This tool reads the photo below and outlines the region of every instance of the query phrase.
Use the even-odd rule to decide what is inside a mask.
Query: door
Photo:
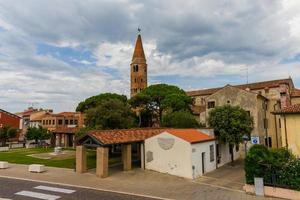
[[[206,170],[205,169],[205,152],[202,152],[202,176],[204,174]]]

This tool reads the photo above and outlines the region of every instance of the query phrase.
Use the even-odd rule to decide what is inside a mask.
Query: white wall
[[[148,169],[164,173],[167,173],[181,177],[192,178],[192,172],[191,149],[191,145],[187,142],[166,132],[160,134],[145,140],[145,168]],[[171,148],[167,149],[163,149],[159,143],[159,141],[166,141],[163,143],[170,143],[174,142]],[[149,155],[151,151],[154,159],[152,161]],[[167,146],[169,145],[164,145]]]
[[[219,147],[221,159],[220,158],[220,163],[218,165],[218,167],[224,166],[223,165],[231,162],[231,155],[229,149],[229,145],[227,142],[226,144],[222,143],[219,142]],[[236,151],[236,150],[235,146],[233,149],[234,155],[234,160],[236,160],[240,158],[240,154],[242,146],[241,146],[242,144],[241,143],[239,150],[240,151]]]
[[[215,141],[210,141],[208,142],[199,143],[193,144],[191,145],[192,159],[192,166],[196,167],[195,168],[193,171],[193,178],[196,178],[203,175],[202,172],[202,153],[205,152],[204,172],[205,173],[210,172],[216,169],[216,148]],[[210,145],[213,145],[214,149],[214,159],[211,163],[210,158]]]

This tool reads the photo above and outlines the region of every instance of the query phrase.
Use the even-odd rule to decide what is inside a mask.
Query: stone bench
[[[29,165],[28,171],[31,172],[40,173],[45,172],[45,166],[44,165],[36,164],[31,164],[33,165]]]
[[[0,169],[7,169],[8,167],[8,162],[0,161]]]

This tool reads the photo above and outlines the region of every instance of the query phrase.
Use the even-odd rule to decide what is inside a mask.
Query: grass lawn
[[[41,148],[33,148],[29,149],[21,148],[20,149],[16,149],[10,150],[6,152],[0,152],[0,161],[6,161],[10,163],[23,164],[42,164],[46,166],[48,166],[66,168],[74,169],[75,167],[75,156],[63,157],[59,158],[59,157],[48,159],[43,159],[35,158],[27,155],[53,152],[55,150],[52,148],[47,148],[49,149]],[[96,167],[96,152],[92,150],[88,150],[87,153],[87,165],[88,169],[91,169]],[[113,164],[117,163],[121,161],[121,158],[117,157],[111,157],[109,161],[109,164]],[[67,149],[70,150],[75,150],[73,149]]]

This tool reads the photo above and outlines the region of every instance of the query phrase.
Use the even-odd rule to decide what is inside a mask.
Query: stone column
[[[122,154],[123,166],[123,170],[126,171],[131,170],[132,168],[132,159],[131,144],[123,144],[122,147]]]
[[[140,154],[141,158],[140,156],[141,160],[141,169],[145,169],[145,159],[144,155],[145,157],[144,147],[144,143],[140,143]]]
[[[97,148],[96,165],[96,175],[99,177],[103,178],[108,177],[108,168],[109,152],[109,148],[107,147],[99,147]]]
[[[69,147],[69,138],[70,136],[68,134],[64,134],[64,144],[65,148]]]
[[[58,134],[58,146],[61,147],[62,143],[62,134]]]
[[[76,172],[79,173],[83,173],[87,171],[87,163],[86,159],[87,161],[86,154],[86,148],[83,146],[77,146],[76,149]]]

